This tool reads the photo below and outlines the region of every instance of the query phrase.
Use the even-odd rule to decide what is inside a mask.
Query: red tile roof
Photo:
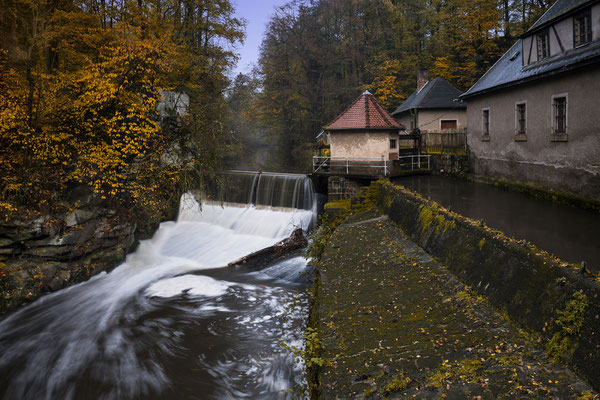
[[[334,130],[363,129],[367,130],[371,129],[375,130],[386,129],[404,129],[404,126],[396,121],[371,93],[365,91],[361,96],[356,99],[353,103],[332,122],[323,128],[328,131]]]

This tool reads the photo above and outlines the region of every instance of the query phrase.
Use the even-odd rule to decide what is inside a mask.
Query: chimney
[[[417,90],[420,90],[428,81],[428,74],[427,70],[421,69],[417,71]]]

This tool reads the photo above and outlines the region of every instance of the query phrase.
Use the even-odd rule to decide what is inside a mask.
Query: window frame
[[[573,16],[573,47],[576,48],[584,46],[592,42],[592,28],[591,9],[589,8]],[[581,37],[577,29],[577,22],[582,19],[587,22],[587,31],[583,33],[587,36],[586,37],[583,42],[577,43],[577,39]],[[585,22],[584,24],[584,30],[585,28]]]
[[[482,140],[485,141],[489,141],[491,128],[490,129],[491,121],[491,114],[490,109],[488,106],[487,108],[483,108],[481,113],[482,119],[481,121],[482,125]],[[486,122],[486,118],[487,120],[487,125]]]
[[[458,121],[455,117],[455,119],[446,119],[442,120],[440,117],[440,131],[441,131],[445,129],[443,127],[442,129],[443,122],[453,122],[455,123],[455,127],[453,128],[446,128],[445,130],[451,130],[451,129],[458,130]]]
[[[527,103],[526,99],[515,103],[515,132],[514,141],[527,141]],[[523,118],[521,119],[520,107],[523,106]],[[521,130],[521,121],[523,121],[523,130]]]
[[[568,141],[568,128],[569,124],[568,119],[568,106],[569,102],[568,97],[568,93],[559,93],[551,96],[551,141]],[[559,123],[558,118],[557,99],[564,99],[564,120],[563,124],[564,128],[559,131],[558,128]]]
[[[389,139],[389,149],[398,149],[398,146],[397,139]]]
[[[550,38],[549,31],[550,30],[546,29],[536,34],[537,57],[537,61],[541,61],[550,57]],[[544,39],[541,43],[540,40],[543,37]],[[545,50],[545,55],[544,53]]]

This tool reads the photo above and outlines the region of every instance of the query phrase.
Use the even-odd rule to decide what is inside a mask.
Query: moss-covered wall
[[[576,266],[566,264],[526,242],[513,239],[480,223],[446,210],[439,205],[401,187],[382,181],[373,184],[380,186],[379,207],[394,221],[399,224],[412,239],[446,266],[464,282],[489,298],[492,303],[545,344],[549,356],[572,366],[596,388],[600,389],[600,308],[598,298],[600,286],[596,277],[581,271]]]

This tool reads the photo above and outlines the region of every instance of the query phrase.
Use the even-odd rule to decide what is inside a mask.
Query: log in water
[[[10,315],[0,322],[0,396],[7,399],[40,398],[78,399],[83,398],[279,398],[291,396],[290,389],[303,382],[303,369],[281,345],[281,341],[301,347],[307,307],[303,289],[307,283],[307,261],[298,256],[256,272],[234,271],[225,267],[229,262],[273,244],[288,236],[296,228],[308,229],[315,219],[311,187],[303,175],[278,179],[289,181],[260,185],[258,177],[246,198],[258,198],[262,208],[247,204],[239,205],[199,204],[190,193],[182,197],[178,222],[164,222],[152,239],[141,243],[138,249],[121,265],[108,274],[103,273],[85,282],[46,296]],[[302,199],[280,194],[276,191],[289,188]]]

